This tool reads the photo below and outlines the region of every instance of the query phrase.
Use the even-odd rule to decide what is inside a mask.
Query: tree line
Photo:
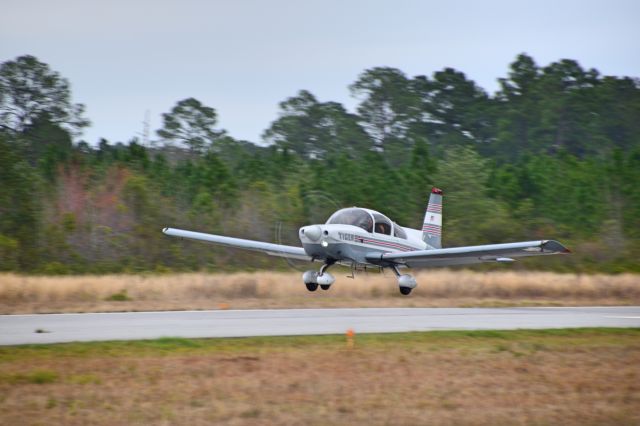
[[[281,102],[279,116],[264,132],[260,144],[234,139],[218,126],[216,110],[194,98],[181,99],[166,113],[153,145],[144,147],[138,139],[113,142],[102,139],[91,145],[79,139],[82,129],[90,125],[82,104],[73,103],[69,81],[34,56],[22,56],[0,64],[0,269],[36,273],[88,273],[211,269],[286,268],[286,264],[273,258],[165,238],[159,230],[168,226],[296,245],[299,225],[322,222],[337,208],[356,205],[380,210],[403,226],[419,227],[431,185],[445,189],[444,246],[550,238],[563,240],[576,252],[570,258],[523,261],[515,267],[615,272],[640,270],[640,81],[636,78],[606,76],[566,58],[542,67],[524,53],[513,61],[495,93],[489,94],[459,71],[448,67],[431,75],[409,76],[397,68],[381,67],[364,70],[348,89],[359,102],[355,113],[336,102],[321,102],[306,89]]]

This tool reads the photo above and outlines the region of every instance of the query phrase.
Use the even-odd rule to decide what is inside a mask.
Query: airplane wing
[[[270,255],[295,259],[311,261],[311,257],[307,255],[303,248],[244,239],[216,235],[196,232],[171,228],[164,228],[163,233],[167,235],[177,237],[203,241],[219,245],[261,252]]]
[[[407,266],[411,268],[457,265],[491,262],[510,262],[519,257],[559,254],[571,252],[559,242],[552,240],[539,240],[535,241],[473,246],[414,251],[399,253],[379,253],[367,255],[367,259],[373,263],[380,264],[388,263]]]

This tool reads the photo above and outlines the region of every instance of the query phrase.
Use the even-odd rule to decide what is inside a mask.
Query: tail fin
[[[433,187],[431,193],[425,215],[422,228],[423,234],[422,240],[433,248],[442,248],[441,240],[442,230],[442,204],[443,192],[440,188]]]

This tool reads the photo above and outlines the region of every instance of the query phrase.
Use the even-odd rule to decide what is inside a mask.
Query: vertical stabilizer
[[[442,248],[441,240],[442,230],[442,204],[443,192],[440,188],[433,187],[432,189],[424,219],[422,228],[423,234],[423,241],[433,248],[437,249]]]

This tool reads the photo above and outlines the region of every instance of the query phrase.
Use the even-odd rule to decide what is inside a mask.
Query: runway
[[[640,327],[640,306],[624,307],[462,308],[376,308],[354,309],[299,309],[188,311],[110,313],[15,315],[0,315],[0,345],[8,345],[81,341],[132,340],[166,337],[201,338],[291,335],[338,334],[352,328],[356,333],[374,333],[443,330],[489,330],[562,328],[585,327]]]

